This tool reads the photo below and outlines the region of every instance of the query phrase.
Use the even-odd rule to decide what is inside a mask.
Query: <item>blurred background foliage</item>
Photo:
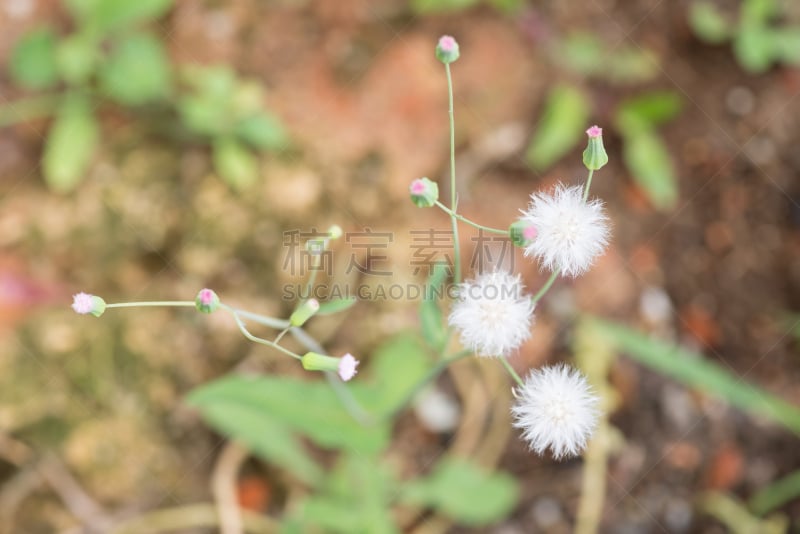
[[[798,430],[800,229],[797,95],[800,91],[800,8],[791,0],[543,2],[455,0],[323,1],[7,0],[0,9],[0,53],[6,67],[0,83],[0,369],[0,522],[5,532],[97,531],[148,532],[195,517],[194,532],[213,531],[219,474],[236,450],[225,438],[232,435],[249,450],[228,482],[251,530],[293,532],[490,531],[787,532],[800,521]],[[392,266],[391,283],[442,282],[441,274],[420,272],[412,231],[447,228],[447,220],[414,209],[406,197],[409,180],[447,171],[446,86],[431,49],[443,32],[457,36],[463,55],[454,68],[461,209],[482,223],[505,228],[534,190],[581,176],[580,156],[587,124],[603,125],[612,163],[597,176],[594,191],[610,205],[615,244],[587,278],[560,282],[539,308],[533,339],[512,361],[518,370],[573,356],[603,393],[609,409],[585,462],[555,463],[529,454],[509,427],[507,378],[483,362],[462,361],[395,420],[365,428],[348,417],[325,382],[310,382],[294,365],[243,340],[229,319],[163,310],[108,313],[99,322],[76,316],[68,309],[69,295],[83,289],[114,300],[190,298],[205,285],[242,307],[281,317],[293,309],[282,288],[303,282],[287,232],[341,225],[352,234],[368,228],[394,233],[382,266]],[[353,392],[388,414],[407,396],[441,341],[441,311],[433,302],[376,300],[313,321],[311,331],[332,353],[353,352],[366,361]],[[366,260],[354,237],[335,244],[328,284],[364,284],[374,290],[389,281],[349,268]],[[530,288],[543,282],[537,268],[518,255],[513,260]],[[463,249],[475,250],[476,236],[465,233]],[[578,318],[583,311],[610,319]]]

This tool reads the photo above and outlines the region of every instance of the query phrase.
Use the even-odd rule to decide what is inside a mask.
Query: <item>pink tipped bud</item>
[[[343,381],[350,381],[357,373],[357,368],[360,362],[353,357],[350,353],[346,353],[340,360],[338,368],[338,374]]]
[[[602,136],[602,128],[596,125],[594,125],[587,130],[586,133],[589,137],[590,138],[594,139],[599,137]]]
[[[212,290],[204,287],[197,295],[195,301],[196,309],[203,313],[211,313],[220,307],[220,300],[217,294]]]
[[[302,326],[304,324],[320,309],[320,304],[316,299],[312,298],[300,304],[290,317],[290,325],[296,327]]]
[[[514,245],[520,247],[526,247],[534,240],[537,234],[537,230],[535,226],[524,220],[520,219],[512,224],[509,229],[509,237]]]
[[[431,207],[435,205],[439,195],[438,184],[425,177],[416,179],[409,185],[409,190],[412,202],[419,207]]]
[[[448,64],[457,60],[460,54],[458,42],[451,36],[445,35],[440,38],[437,44],[435,52],[436,57],[443,63]]]
[[[301,362],[304,369],[311,371],[336,371],[343,381],[350,381],[357,373],[357,367],[360,363],[349,352],[340,358],[333,357],[313,352],[308,352],[301,358]]]
[[[583,154],[583,160],[584,164],[588,170],[595,171],[600,169],[608,163],[608,156],[604,147],[602,135],[602,128],[595,125],[589,128],[586,132],[589,138],[587,147]]]
[[[73,302],[72,307],[75,312],[79,314],[91,314],[97,317],[101,316],[104,312],[106,307],[105,301],[100,297],[81,292],[73,296]]]

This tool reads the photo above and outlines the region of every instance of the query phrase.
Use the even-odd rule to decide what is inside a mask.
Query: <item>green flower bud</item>
[[[608,156],[603,145],[602,134],[602,129],[597,126],[593,126],[586,131],[589,138],[588,145],[583,154],[583,160],[584,164],[588,170],[596,171],[600,169],[608,163]]]
[[[340,363],[340,358],[328,356],[313,352],[308,352],[302,357],[301,362],[305,370],[312,371],[338,371]]]
[[[203,313],[209,314],[217,310],[220,305],[220,300],[217,294],[211,289],[203,288],[198,294],[195,300],[196,309]]]
[[[439,197],[438,184],[425,177],[414,180],[411,184],[409,188],[412,202],[418,207],[430,207],[434,206]]]
[[[436,47],[435,54],[438,60],[445,64],[451,63],[457,60],[460,55],[459,46],[455,39],[451,36],[445,35],[440,38]]]
[[[320,306],[319,302],[315,299],[312,298],[302,303],[292,314],[289,319],[291,326],[298,327],[304,324],[319,310]]]

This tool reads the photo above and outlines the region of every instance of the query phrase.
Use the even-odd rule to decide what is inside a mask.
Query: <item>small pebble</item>
[[[725,98],[725,102],[726,106],[731,113],[741,116],[749,115],[753,111],[755,104],[755,98],[753,93],[749,88],[742,86],[736,86],[729,90]]]

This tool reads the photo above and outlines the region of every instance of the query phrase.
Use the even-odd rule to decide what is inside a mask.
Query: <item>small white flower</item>
[[[599,398],[594,392],[581,372],[565,364],[561,364],[534,370],[526,377],[524,386],[514,391],[517,399],[511,411],[515,419],[514,426],[523,430],[522,436],[536,453],[541,454],[549,447],[556,459],[578,455],[583,451],[597,424],[599,413]]]
[[[609,239],[608,219],[604,212],[602,201],[597,200],[583,201],[583,188],[579,186],[569,187],[559,184],[552,195],[537,192],[531,196],[532,201],[527,211],[524,211],[522,219],[536,228],[536,236],[525,248],[525,256],[533,256],[539,259],[545,268],[552,271],[559,270],[565,276],[577,276],[587,271],[597,257],[604,251]]]
[[[523,294],[523,286],[519,277],[503,272],[493,272],[480,275],[476,280],[463,283],[458,290],[458,301],[454,304],[449,317],[449,324],[459,331],[461,343],[480,356],[491,357],[503,357],[507,356],[529,338],[534,306],[529,296]]]

